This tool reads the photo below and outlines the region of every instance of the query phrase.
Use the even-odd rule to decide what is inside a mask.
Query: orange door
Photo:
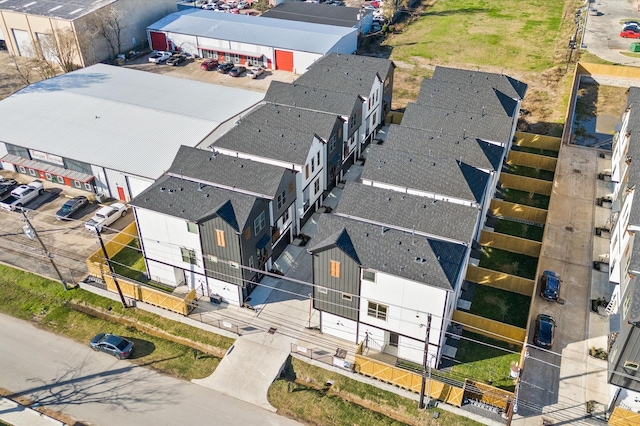
[[[124,194],[124,189],[120,187],[117,187],[118,194],[119,198],[119,200],[124,201],[126,201],[125,192]]]
[[[275,50],[275,62],[276,70],[293,71],[293,52],[283,51],[279,50]]]

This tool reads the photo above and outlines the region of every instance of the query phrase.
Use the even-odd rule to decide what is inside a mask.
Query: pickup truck
[[[5,179],[0,179],[0,200],[1,200],[10,194],[11,191],[17,186],[18,186],[18,182],[12,179],[7,180]]]
[[[103,207],[97,211],[94,215],[85,225],[86,229],[92,232],[102,232],[103,228],[107,227],[113,223],[119,218],[125,216],[127,213],[127,206],[122,203],[115,203],[111,205]]]
[[[0,202],[0,207],[5,210],[10,211],[19,210],[21,207],[44,193],[44,188],[42,183],[40,180],[36,180],[26,185],[21,185],[12,190],[10,196]]]
[[[148,60],[149,62],[159,64],[166,62],[172,55],[170,52],[164,51],[154,51],[150,56]]]

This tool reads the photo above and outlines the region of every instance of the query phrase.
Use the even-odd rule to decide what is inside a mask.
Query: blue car
[[[541,289],[540,293],[541,297],[547,300],[553,301],[557,301],[559,296],[560,286],[561,281],[560,277],[557,273],[547,270],[543,272],[541,279]]]

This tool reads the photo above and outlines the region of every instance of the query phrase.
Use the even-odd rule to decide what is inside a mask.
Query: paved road
[[[293,426],[299,423],[238,400],[188,382],[164,376],[149,369],[118,360],[106,354],[93,352],[86,346],[38,329],[28,323],[0,314],[0,387],[14,391],[14,395],[25,396],[49,408],[69,414],[77,419],[96,425],[118,425],[131,424],[140,426],[173,425],[264,425]]]

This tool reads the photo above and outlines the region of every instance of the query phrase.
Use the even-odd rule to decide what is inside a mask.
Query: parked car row
[[[539,314],[536,318],[533,341],[536,346],[546,349],[552,349],[554,341],[554,332],[556,325],[556,321],[552,316],[545,314]],[[549,301],[560,302],[559,293],[560,295],[560,286],[562,281],[560,277],[556,272],[549,270],[545,270],[540,278],[540,296],[544,299]]]
[[[205,10],[209,10],[213,11],[224,12],[239,13],[239,9],[240,10],[248,9],[252,7],[253,2],[248,0],[227,0],[226,2],[222,0],[209,0],[208,2],[201,5],[200,7]]]
[[[248,68],[247,67],[229,62],[224,62],[220,63],[217,59],[207,59],[201,63],[200,68],[207,71],[217,70],[220,73],[229,75],[233,77],[238,77],[244,75],[250,78],[254,79],[265,73],[265,69],[262,67],[256,66]]]
[[[148,61],[152,63],[159,64],[164,64],[168,65],[175,66],[188,60],[192,56],[188,54],[181,52],[174,53],[166,51],[154,51],[149,57]]]

